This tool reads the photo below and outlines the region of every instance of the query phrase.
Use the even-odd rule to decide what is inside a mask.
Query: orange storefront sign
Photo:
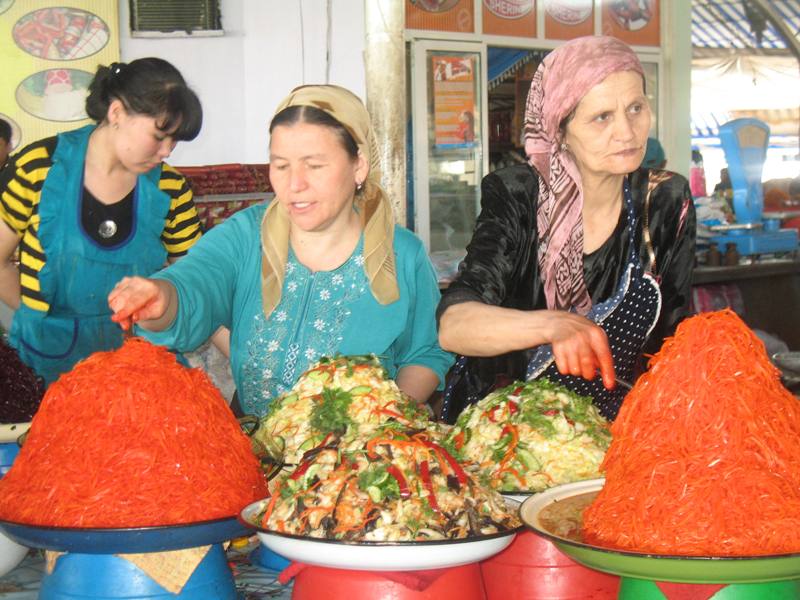
[[[473,0],[406,0],[406,29],[414,29],[474,33],[474,5]]]
[[[594,31],[594,15],[593,0],[544,0],[545,18],[544,28],[546,39],[567,40],[587,35],[592,35]]]
[[[659,6],[658,0],[603,0],[602,19],[602,31],[604,35],[614,36],[631,45],[654,46],[660,46],[660,29]]]
[[[482,0],[482,11],[483,33],[497,35],[536,37],[536,5],[535,0]]]

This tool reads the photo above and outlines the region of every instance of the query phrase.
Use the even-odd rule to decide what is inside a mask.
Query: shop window
[[[132,35],[136,37],[203,35],[223,35],[219,0],[130,0],[130,24]]]

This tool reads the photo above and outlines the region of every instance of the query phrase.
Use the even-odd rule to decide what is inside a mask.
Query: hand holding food
[[[108,297],[108,303],[113,312],[112,321],[119,323],[123,330],[128,330],[136,323],[140,321],[157,320],[165,316],[174,296],[174,288],[168,282],[138,277],[125,277],[114,287]]]
[[[564,311],[548,311],[548,320],[553,321],[553,330],[550,339],[556,364],[560,373],[583,377],[588,380],[593,379],[599,369],[606,389],[613,389],[615,376],[613,361],[606,334],[601,327],[582,316]]]

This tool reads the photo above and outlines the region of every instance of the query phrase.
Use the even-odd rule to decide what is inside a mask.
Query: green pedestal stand
[[[724,587],[714,594],[709,600],[797,600],[800,596],[800,580],[763,583],[731,584]],[[636,578],[622,577],[618,596],[618,600],[669,600],[655,582]]]

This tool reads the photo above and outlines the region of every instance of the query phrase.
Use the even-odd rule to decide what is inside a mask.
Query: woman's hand
[[[449,306],[442,315],[439,325],[439,340],[443,349],[469,356],[497,356],[512,351],[529,349],[548,343],[552,345],[556,365],[561,373],[593,379],[599,369],[606,388],[613,389],[615,382],[613,361],[607,338],[603,329],[585,317],[564,311],[550,310],[525,311],[470,301]]]
[[[548,340],[551,344],[556,365],[560,373],[566,375],[580,376],[588,380],[593,379],[599,369],[605,388],[613,389],[615,385],[615,376],[612,356],[605,331],[598,325],[586,318],[572,313],[561,311],[547,311],[550,322]]]
[[[108,305],[114,313],[111,318],[125,330],[129,329],[136,323],[149,330],[159,331],[167,327],[173,321],[176,311],[176,294],[175,289],[169,282],[139,277],[125,277],[114,287],[108,297]]]

